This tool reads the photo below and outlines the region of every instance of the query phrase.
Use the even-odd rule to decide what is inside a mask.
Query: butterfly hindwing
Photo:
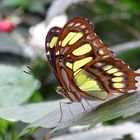
[[[46,37],[45,43],[46,49],[45,47],[46,51],[48,62],[52,70],[57,78],[58,78],[56,68],[56,55],[55,57],[56,51],[56,42],[57,44],[59,34],[61,30],[62,29],[58,27],[54,27],[50,29]]]
[[[136,85],[135,85],[137,81],[135,79],[136,75],[137,75],[133,70],[129,68],[127,64],[126,64],[122,61],[114,56],[115,57],[108,57],[104,59],[105,58],[100,59],[98,62],[94,63],[94,62],[89,64],[87,68],[84,68],[90,73],[91,73],[97,77],[98,81],[100,81],[101,84],[105,90],[109,93],[126,93],[131,90],[135,90],[136,89]]]
[[[89,72],[87,72],[87,71],[83,69],[79,69],[79,71],[77,71],[77,72],[74,76],[74,81],[76,86],[81,90],[80,94],[83,94],[81,95],[90,99],[94,98],[105,99],[109,96],[108,95],[107,93],[103,88],[101,84],[100,84],[96,78],[96,76],[95,76]]]

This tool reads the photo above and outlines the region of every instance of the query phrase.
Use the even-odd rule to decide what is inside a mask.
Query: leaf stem
[[[6,135],[5,133],[1,132],[0,133],[0,140],[7,140]]]
[[[13,125],[12,123],[11,134],[11,140],[17,140],[16,125],[16,123],[14,123]]]

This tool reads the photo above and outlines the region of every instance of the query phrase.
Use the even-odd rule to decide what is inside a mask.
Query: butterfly
[[[56,92],[68,98],[72,102],[80,102],[82,98],[84,98],[92,100],[97,99],[104,100],[114,93],[127,93],[130,91],[137,89],[136,85],[137,81],[135,80],[136,76],[140,76],[140,73],[137,73],[121,60],[116,57],[114,53],[110,50],[106,44],[101,41],[101,40],[94,31],[94,28],[92,24],[88,19],[81,17],[76,17],[65,24],[64,28],[56,27],[52,27],[47,34],[45,44],[46,52],[49,64],[56,77],[60,82],[61,86],[57,86]]]

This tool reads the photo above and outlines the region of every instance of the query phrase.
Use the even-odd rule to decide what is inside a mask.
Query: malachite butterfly
[[[140,76],[140,73],[137,73],[121,60],[116,57],[114,53],[110,50],[106,44],[102,42],[100,38],[96,34],[93,27],[92,23],[88,19],[81,17],[76,17],[65,24],[63,28],[58,27],[54,27],[50,29],[47,35],[45,44],[48,61],[52,70],[59,81],[60,81],[61,87],[57,87],[56,92],[68,98],[72,102],[80,102],[83,97],[91,100],[98,99],[104,100],[108,98],[108,96],[114,93],[127,93],[130,91],[137,89],[136,85],[137,81],[135,80],[136,76]]]

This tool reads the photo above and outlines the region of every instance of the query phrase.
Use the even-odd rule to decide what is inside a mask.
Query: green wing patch
[[[86,71],[81,69],[78,73],[75,74],[74,79],[75,84],[76,84],[81,91],[85,92],[94,97],[101,99],[106,99],[108,96],[107,92],[103,90],[103,89],[100,84],[93,75],[91,75],[87,72]]]

